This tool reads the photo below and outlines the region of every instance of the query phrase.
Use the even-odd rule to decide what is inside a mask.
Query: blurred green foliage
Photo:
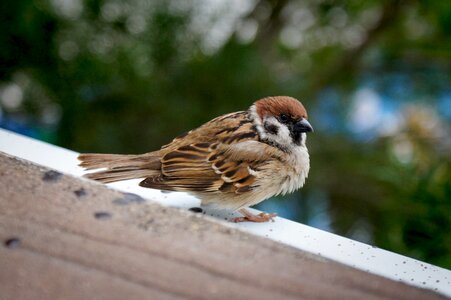
[[[313,168],[305,187],[293,196],[265,201],[260,208],[273,209],[287,217],[451,269],[451,139],[450,135],[451,103],[450,77],[451,51],[451,2],[439,0],[331,1],[257,0],[237,1],[63,0],[2,1],[0,9],[0,126],[28,134],[80,152],[140,153],[156,149],[177,135],[223,113],[245,109],[254,101],[267,95],[290,95],[302,100],[309,112],[311,122],[316,130],[308,139]]]

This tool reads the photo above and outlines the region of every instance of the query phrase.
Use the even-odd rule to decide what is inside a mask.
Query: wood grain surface
[[[0,153],[0,299],[410,299],[445,299],[438,294],[360,271],[272,241],[236,230],[228,224],[203,215],[150,203],[135,195],[121,193],[91,181],[62,174]]]

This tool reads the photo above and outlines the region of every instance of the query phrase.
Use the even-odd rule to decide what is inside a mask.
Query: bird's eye
[[[280,116],[280,120],[285,123],[286,122],[288,122],[289,118],[286,114],[281,114]]]

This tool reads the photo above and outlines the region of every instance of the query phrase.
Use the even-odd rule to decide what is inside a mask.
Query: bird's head
[[[256,127],[260,137],[262,140],[274,145],[285,151],[289,151],[296,147],[305,147],[306,135],[307,132],[312,132],[313,128],[308,121],[308,116],[305,108],[299,101],[294,98],[285,96],[277,96],[264,98],[255,102],[250,109]]]

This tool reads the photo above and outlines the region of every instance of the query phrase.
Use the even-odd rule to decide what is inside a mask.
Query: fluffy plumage
[[[239,210],[245,216],[235,221],[266,221],[274,218],[273,214],[252,215],[243,209],[276,195],[291,192],[301,187],[304,183],[309,171],[309,157],[306,145],[306,133],[313,130],[307,120],[307,112],[300,102],[293,98],[280,96],[264,98],[256,102],[246,111],[241,111],[220,116],[189,132],[176,138],[159,150],[139,155],[95,154],[83,154],[79,155],[80,165],[88,170],[104,169],[84,176],[105,183],[136,178],[146,178],[139,184],[144,187],[173,191],[183,191],[191,193],[200,198],[203,205],[213,205]]]

